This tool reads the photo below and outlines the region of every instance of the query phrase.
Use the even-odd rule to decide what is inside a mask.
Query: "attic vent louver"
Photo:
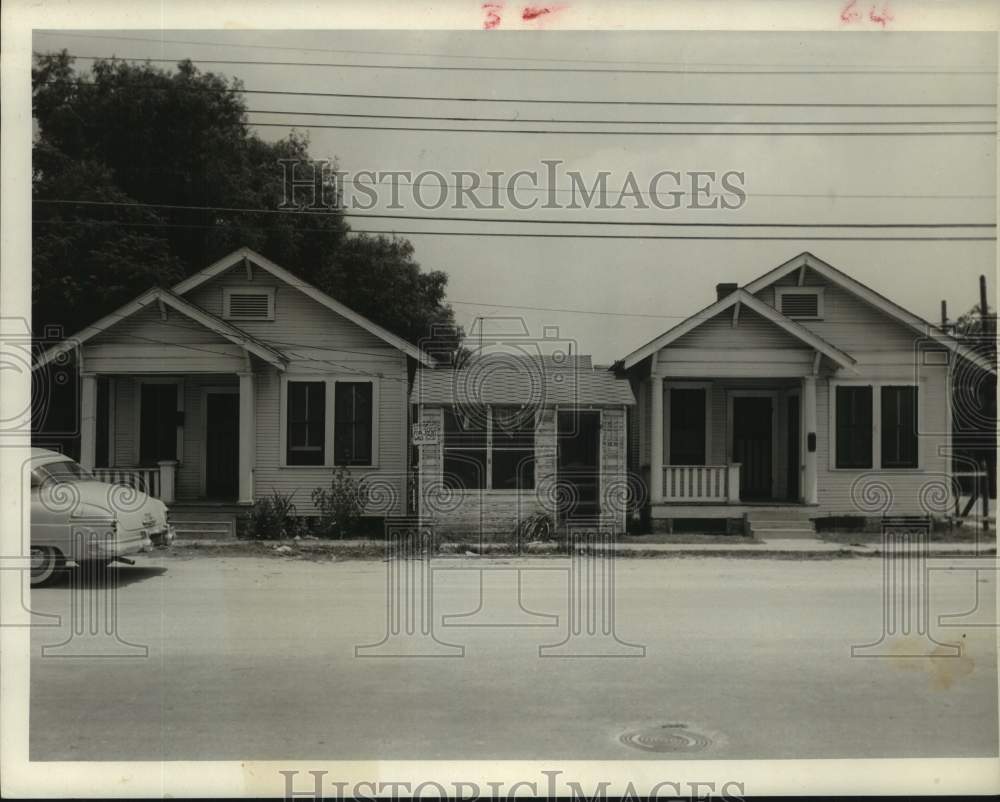
[[[247,320],[268,320],[273,319],[273,296],[270,292],[236,291],[226,292],[225,317],[232,319]]]
[[[780,311],[789,318],[815,318],[820,317],[819,296],[816,292],[783,292],[780,297]]]

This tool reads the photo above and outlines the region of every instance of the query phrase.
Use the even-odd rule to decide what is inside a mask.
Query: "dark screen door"
[[[560,497],[560,519],[596,517],[600,512],[600,413],[589,411],[558,412],[558,477],[560,484],[565,484],[567,492]]]
[[[176,384],[145,383],[141,385],[140,414],[140,462],[144,465],[154,464],[158,461],[176,459],[177,453],[176,445],[178,420],[178,388]]]
[[[227,499],[236,497],[238,492],[238,438],[239,416],[238,395],[234,393],[211,393],[206,396],[206,453],[205,458],[206,484],[206,495],[211,498]]]
[[[740,494],[742,500],[765,499],[772,495],[772,399],[768,397],[734,397],[733,402],[733,461],[741,463],[740,476]]]

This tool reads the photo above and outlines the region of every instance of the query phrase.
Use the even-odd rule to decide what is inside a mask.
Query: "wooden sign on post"
[[[439,444],[439,426],[435,423],[422,422],[413,424],[412,429],[412,446],[435,445]]]

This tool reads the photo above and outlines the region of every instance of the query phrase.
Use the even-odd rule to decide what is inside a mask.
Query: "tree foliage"
[[[448,353],[461,339],[445,297],[447,274],[421,270],[408,240],[352,234],[338,206],[301,213],[282,211],[284,175],[281,160],[311,161],[308,138],[294,133],[275,142],[264,141],[248,127],[241,82],[198,70],[186,60],[173,71],[119,61],[95,61],[88,76],[78,72],[66,51],[38,56],[33,71],[33,112],[37,126],[33,154],[33,298],[35,330],[54,323],[74,332],[154,285],[168,286],[245,244],[400,336],[415,343],[437,331],[436,351]],[[335,198],[329,173],[314,170],[314,191]]]

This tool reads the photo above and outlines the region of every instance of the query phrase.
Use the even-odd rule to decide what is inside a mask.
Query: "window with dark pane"
[[[368,465],[372,464],[373,442],[373,384],[369,382],[337,382],[335,386],[334,433],[334,460],[336,465]]]
[[[325,461],[325,396],[326,386],[324,382],[288,382],[287,389],[288,412],[287,419],[287,465],[323,465]]]
[[[836,467],[841,468],[872,468],[872,418],[873,392],[871,386],[837,386],[836,391]]]
[[[534,488],[535,430],[535,422],[533,410],[519,407],[492,407],[492,489],[502,489],[521,490]]]
[[[883,386],[881,390],[881,462],[883,468],[914,468],[918,467],[917,430],[917,388],[913,386]]]
[[[487,428],[486,417],[487,411],[486,407],[464,408],[445,407],[443,411],[444,444],[444,482],[446,486],[454,489],[475,490],[486,489],[487,469]]]

